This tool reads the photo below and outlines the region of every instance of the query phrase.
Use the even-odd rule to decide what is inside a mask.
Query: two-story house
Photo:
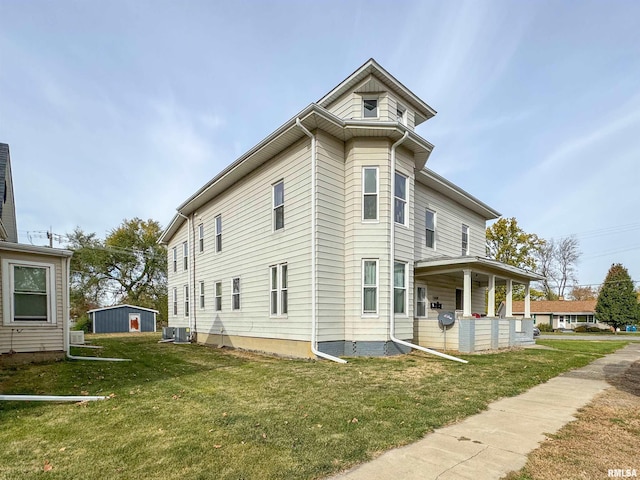
[[[168,246],[169,325],[189,328],[196,342],[304,357],[320,356],[334,360],[341,355],[387,355],[410,351],[418,343],[423,346],[467,351],[513,344],[515,336],[512,323],[481,326],[474,314],[495,317],[495,284],[506,283],[509,303],[512,281],[528,284],[538,276],[485,258],[485,221],[499,217],[499,213],[424,166],[434,146],[414,132],[416,127],[437,113],[384,69],[372,58],[316,103],[312,103],[212,179],[180,205],[160,241]],[[438,320],[439,312],[456,312],[457,322],[448,330]],[[476,341],[488,329],[488,346]]]

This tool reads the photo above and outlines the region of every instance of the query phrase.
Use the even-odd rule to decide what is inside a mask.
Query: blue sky
[[[516,218],[523,229],[549,239],[577,234],[582,254],[577,276],[580,284],[600,284],[612,262],[624,263],[634,280],[640,280],[640,27],[640,1],[277,1],[30,1],[0,0],[0,142],[10,143],[20,238],[22,242],[46,243],[34,233],[50,228],[62,235],[77,226],[103,236],[127,217],[153,218],[166,225],[178,205],[215,174],[310,103],[318,100],[371,56],[439,113],[416,130],[436,147],[427,165],[507,216]]]

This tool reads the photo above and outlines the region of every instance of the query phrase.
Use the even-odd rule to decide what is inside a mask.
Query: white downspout
[[[317,345],[317,290],[316,267],[316,137],[307,129],[302,124],[299,118],[296,118],[296,124],[311,140],[311,266],[312,288],[312,293],[311,310],[312,308],[311,323],[311,347],[312,353],[319,357],[324,358],[339,363],[347,363],[346,360],[327,354],[318,350]]]
[[[187,284],[189,289],[189,313],[188,318],[190,335],[193,335],[192,328],[192,307],[193,302],[191,301],[194,296],[194,291],[195,287],[191,285],[192,279],[191,260],[190,256],[192,252],[191,237],[192,228],[191,223],[191,216],[187,216],[178,211],[177,212],[178,215],[187,220],[187,245],[188,253],[187,257],[188,261],[188,271],[187,269],[188,280]]]
[[[395,225],[394,204],[395,182],[396,158],[395,153],[398,146],[407,139],[409,131],[405,131],[404,136],[391,146],[391,160],[390,175],[391,179],[390,202],[390,274],[390,309],[389,313],[390,325],[390,339],[395,343],[415,349],[447,359],[463,363],[468,363],[467,361],[459,358],[401,340],[395,337],[395,315],[394,278],[395,248]]]

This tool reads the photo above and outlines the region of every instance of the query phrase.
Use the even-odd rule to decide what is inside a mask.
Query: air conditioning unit
[[[73,345],[83,345],[84,343],[84,331],[71,331],[69,332],[70,338],[70,344]]]
[[[176,327],[175,330],[174,339],[174,343],[189,343],[190,341],[190,328],[186,327]]]
[[[175,331],[177,329],[174,327],[162,327],[162,339],[165,340],[173,339],[175,335]]]

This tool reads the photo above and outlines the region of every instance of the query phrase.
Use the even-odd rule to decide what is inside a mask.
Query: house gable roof
[[[123,305],[118,305],[94,309],[87,311],[87,313],[91,313],[108,310],[114,309],[127,308],[131,308],[133,309],[146,311],[155,313],[159,313],[158,311],[153,309],[127,304],[121,304]]]
[[[385,90],[389,90],[399,96],[402,100],[410,105],[415,111],[415,124],[416,126],[434,116],[436,111],[412,92],[372,58],[371,58],[337,86],[315,103],[326,108],[341,96],[350,91],[357,93],[377,92]]]
[[[563,300],[551,301],[541,300],[539,301],[531,301],[530,303],[531,313],[548,314],[593,314],[595,311],[596,300],[571,301]],[[513,301],[512,310],[515,313],[524,313],[524,301]]]

